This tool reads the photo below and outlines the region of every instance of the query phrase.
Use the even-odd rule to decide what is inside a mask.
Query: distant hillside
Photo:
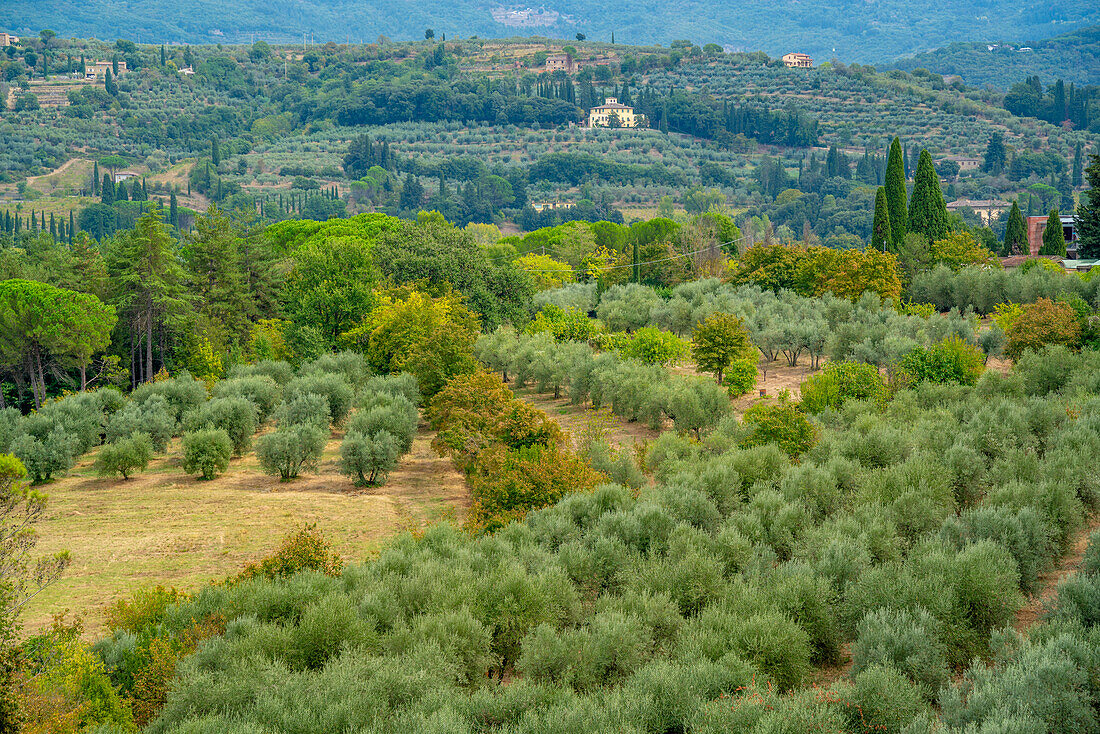
[[[834,57],[849,61],[882,63],[944,43],[1021,37],[1020,28],[1037,38],[1046,38],[1071,27],[1100,23],[1100,4],[1093,0],[1066,0],[1054,5],[1025,0],[962,0],[920,4],[905,0],[760,0],[734,3],[715,0],[659,0],[641,5],[625,0],[564,0],[530,7],[512,0],[443,0],[427,3],[393,0],[195,0],[184,2],[151,0],[4,0],[0,5],[0,29],[27,34],[49,27],[63,36],[121,38],[148,43],[243,43],[254,39],[289,42],[311,34],[318,41],[374,41],[380,34],[396,39],[422,38],[426,27],[450,37],[544,36],[569,39],[582,32],[591,40],[644,44],[689,39],[700,45],[713,42],[741,50],[763,50],[775,56],[793,50],[809,53],[821,62]]]
[[[991,41],[987,43],[956,43],[938,50],[920,54],[897,62],[893,67],[909,71],[922,67],[938,73],[959,75],[969,84],[981,86],[989,85],[1005,89],[1029,76],[1039,76],[1045,84],[1059,79],[1079,85],[1088,84],[1100,84],[1100,24],[1045,40],[1008,44]]]

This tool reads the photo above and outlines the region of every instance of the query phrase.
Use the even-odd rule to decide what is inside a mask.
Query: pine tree
[[[1100,259],[1100,155],[1090,155],[1090,164],[1084,171],[1084,176],[1092,190],[1081,193],[1080,202],[1076,210],[1075,224],[1078,240],[1078,257],[1082,259]]]
[[[907,194],[905,182],[904,157],[899,138],[895,137],[890,146],[885,181],[885,194],[888,205],[889,220],[892,234],[891,239],[892,246],[891,251],[898,252],[908,231],[908,217]]]
[[[1017,201],[1013,201],[1006,227],[1004,242],[1001,255],[1006,257],[1019,253],[1030,253],[1027,238],[1027,231],[1025,222]]]
[[[891,248],[891,240],[892,234],[889,216],[889,209],[884,187],[879,187],[876,194],[872,234],[871,248],[885,252]]]
[[[1066,257],[1066,244],[1058,210],[1053,208],[1048,217],[1042,236],[1042,245],[1038,254],[1062,257]]]
[[[925,235],[929,241],[936,241],[945,238],[947,234],[947,211],[938,176],[935,171],[931,157],[927,150],[922,150],[919,157],[912,198],[908,214],[908,223],[909,231]]]

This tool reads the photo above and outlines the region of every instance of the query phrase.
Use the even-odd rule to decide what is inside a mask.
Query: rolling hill
[[[1100,84],[1100,24],[1045,40],[1012,44],[996,43],[956,43],[944,48],[920,54],[898,61],[893,67],[908,71],[918,68],[925,68],[941,74],[961,76],[967,83],[982,86],[989,85],[1003,89],[1030,76],[1038,76],[1047,84],[1059,79],[1077,84]]]
[[[422,38],[426,27],[451,37],[547,36],[567,39],[584,32],[590,40],[616,40],[621,43],[668,43],[676,39],[690,39],[701,45],[710,41],[740,50],[762,50],[774,55],[797,49],[824,60],[835,56],[844,60],[880,63],[950,43],[1021,37],[1046,38],[1075,27],[1100,22],[1100,6],[1092,0],[1068,0],[1053,7],[1018,0],[960,0],[936,4],[910,3],[903,0],[772,0],[743,3],[722,3],[711,0],[647,0],[641,4],[615,0],[599,3],[565,0],[533,8],[503,0],[446,0],[436,3],[416,3],[405,0],[264,0],[165,2],[161,0],[8,0],[0,5],[0,27],[20,35],[49,27],[64,36],[123,38],[145,43],[238,43],[260,40],[288,42],[310,35],[318,41],[373,41],[380,35],[400,39]]]

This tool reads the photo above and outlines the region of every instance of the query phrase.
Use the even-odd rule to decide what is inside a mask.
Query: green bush
[[[267,376],[281,386],[291,381],[294,377],[294,368],[286,361],[262,360],[248,365],[237,365],[232,368],[228,376],[229,380],[257,376]]]
[[[712,430],[729,410],[729,401],[726,391],[709,378],[699,378],[680,380],[674,383],[669,392],[667,408],[677,431],[682,433],[693,432],[697,438],[704,432]]]
[[[54,429],[42,439],[28,433],[19,434],[11,441],[10,450],[23,464],[35,484],[51,480],[54,475],[68,470],[75,462],[78,441],[62,429]]]
[[[404,398],[414,406],[420,405],[421,397],[418,383],[415,376],[406,372],[396,374],[371,377],[364,385],[361,392],[364,395],[383,393]]]
[[[198,473],[204,481],[214,479],[217,475],[226,471],[233,451],[233,444],[227,432],[220,428],[205,428],[188,433],[185,433],[182,440],[183,456],[182,466],[185,472],[192,474]]]
[[[932,700],[949,677],[945,648],[939,640],[938,623],[924,608],[918,608],[912,611],[903,609],[899,610],[877,609],[866,614],[857,626],[856,637],[852,650],[852,674],[877,666],[883,666],[895,669],[920,685],[925,697]]]
[[[310,423],[327,429],[331,421],[331,413],[329,409],[328,400],[323,395],[311,394],[301,394],[281,403],[275,411],[275,417],[280,427]]]
[[[22,416],[19,410],[15,408],[5,408],[0,410],[0,454],[5,453],[9,453],[10,447],[12,442],[21,431],[19,426]]]
[[[852,706],[848,708],[849,721],[853,731],[881,732],[888,734],[901,734],[912,731],[914,722],[926,721],[930,711],[929,706],[923,699],[921,690],[896,669],[874,665],[862,670],[854,675],[851,693]]]
[[[985,360],[982,351],[958,337],[950,337],[928,348],[918,346],[910,351],[901,361],[899,365],[901,371],[911,379],[918,382],[923,381],[938,383],[955,383],[972,386],[978,381],[984,371]]]
[[[729,396],[735,398],[748,394],[755,388],[758,376],[758,367],[757,360],[753,358],[740,358],[732,361],[724,374],[724,380]]]
[[[415,420],[410,421],[409,413],[401,410],[399,405],[377,405],[368,409],[356,412],[349,422],[347,429],[348,433],[357,433],[367,436],[372,436],[382,431],[387,432],[396,443],[400,455],[406,453],[411,449],[417,428]]]
[[[186,414],[183,420],[183,429],[188,432],[195,432],[207,426],[224,430],[232,442],[234,455],[241,456],[250,446],[252,437],[258,429],[257,407],[251,400],[241,397],[214,398]]]
[[[785,453],[794,458],[810,450],[818,440],[818,430],[800,409],[798,405],[788,402],[782,402],[773,405],[758,403],[749,408],[744,414],[743,419],[744,424],[752,429],[751,433],[740,442],[742,446],[749,447],[775,444]]]
[[[128,403],[121,409],[111,415],[106,425],[106,440],[111,443],[136,433],[143,433],[150,438],[154,453],[160,454],[165,452],[176,428],[176,423],[167,402],[162,396],[157,395],[149,398],[142,403],[132,402]]]
[[[881,405],[885,402],[888,392],[885,382],[876,366],[860,362],[843,361],[828,363],[820,374],[811,377],[802,383],[800,390],[802,407],[809,413],[818,414],[829,408],[839,410],[847,400],[869,400]]]
[[[181,421],[184,414],[193,409],[198,407],[208,399],[207,389],[204,383],[191,377],[186,374],[174,378],[160,381],[146,382],[136,388],[131,394],[131,400],[141,405],[154,396],[160,396],[164,398],[172,412],[173,418],[177,423]]]
[[[351,408],[354,395],[354,390],[342,374],[317,372],[296,378],[288,383],[284,389],[284,399],[288,402],[292,402],[295,398],[305,395],[319,395],[324,397],[328,403],[330,422],[334,425],[341,425],[346,418]]]
[[[113,443],[105,444],[100,450],[95,462],[96,472],[102,476],[112,476],[118,473],[124,479],[128,479],[130,475],[136,471],[145,471],[153,454],[153,444],[148,435],[141,433],[134,433],[130,437],[121,439]]]
[[[261,468],[267,474],[279,476],[281,481],[285,482],[295,478],[304,470],[315,470],[322,454],[328,434],[323,428],[311,423],[303,423],[286,426],[262,436],[257,441],[256,452]]]
[[[370,436],[355,432],[348,432],[340,448],[340,469],[342,473],[352,479],[358,486],[373,486],[383,483],[387,474],[396,466],[399,450],[397,442],[387,431],[382,430]]]
[[[263,375],[248,376],[232,378],[218,383],[213,387],[213,398],[228,398],[232,397],[249,399],[256,407],[258,420],[262,424],[281,401],[281,389],[273,378]]]
[[[688,353],[689,349],[688,344],[672,333],[652,327],[643,327],[634,332],[629,341],[619,350],[623,356],[639,360],[645,364],[666,366],[679,363]]]

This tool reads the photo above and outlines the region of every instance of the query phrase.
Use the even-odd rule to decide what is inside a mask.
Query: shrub
[[[183,429],[188,432],[194,432],[206,427],[220,428],[229,436],[232,443],[234,455],[240,456],[249,448],[252,436],[257,431],[257,407],[249,400],[241,397],[213,399],[186,414],[183,421]]]
[[[302,470],[315,470],[324,448],[328,432],[311,422],[280,427],[277,431],[261,436],[257,442],[256,453],[262,470],[267,474],[279,476],[281,481],[285,482],[297,477]]]
[[[216,398],[224,398],[233,397],[249,399],[257,407],[257,416],[260,423],[264,422],[271,414],[280,401],[281,395],[281,389],[273,378],[263,375],[234,378],[217,383],[214,387],[212,395]]]
[[[366,395],[382,393],[403,397],[414,406],[420,405],[421,395],[416,377],[409,373],[403,372],[397,374],[371,377],[363,387],[362,393]]]
[[[910,351],[901,361],[899,367],[912,380],[939,383],[955,383],[971,386],[975,384],[984,370],[985,358],[980,350],[956,336],[944,340],[927,349],[919,346]]]
[[[923,699],[921,689],[895,669],[876,665],[864,669],[853,676],[852,701],[854,705],[848,709],[850,723],[853,731],[883,732],[887,734],[900,734],[915,730],[911,727],[918,718],[929,713],[929,708]]]
[[[676,430],[682,433],[693,432],[697,438],[704,432],[714,428],[729,409],[729,402],[727,392],[712,381],[706,378],[676,380],[668,394],[667,409],[673,420]]]
[[[793,622],[783,615],[772,612],[765,612],[734,620],[728,631],[730,647],[762,673],[772,679],[781,690],[788,690],[800,684],[810,671],[811,648],[807,635]]]
[[[233,444],[227,432],[219,428],[205,428],[184,434],[182,442],[183,452],[183,460],[182,465],[185,472],[193,474],[198,472],[203,480],[211,480],[228,468],[233,449]]]
[[[283,538],[278,549],[274,553],[258,562],[248,564],[231,582],[240,582],[255,578],[265,578],[270,579],[288,577],[304,571],[315,571],[330,576],[337,576],[343,568],[343,562],[315,523],[302,525]]]
[[[354,389],[362,388],[371,377],[371,371],[365,358],[357,352],[346,350],[338,353],[327,353],[302,366],[299,371],[301,375],[308,375],[312,373],[320,373],[341,375]]]
[[[811,449],[818,440],[818,430],[797,405],[788,401],[782,401],[774,405],[763,403],[756,403],[744,413],[743,420],[744,424],[752,428],[752,432],[740,442],[743,447],[749,447],[776,444],[786,455],[796,458]]]
[[[820,374],[811,377],[802,383],[800,390],[802,408],[812,414],[818,414],[829,408],[839,410],[847,400],[869,400],[879,404],[885,403],[888,393],[887,386],[877,367],[867,363],[847,361],[828,362]]]
[[[311,394],[301,394],[281,403],[275,411],[275,417],[280,427],[309,423],[327,429],[331,421],[331,413],[329,409],[328,400],[323,395]]]
[[[330,422],[334,425],[341,425],[346,418],[350,410],[354,395],[352,387],[341,374],[315,372],[295,379],[286,385],[284,392],[284,398],[288,403],[301,396],[308,395],[321,395],[327,400]]]
[[[399,405],[377,405],[365,410],[358,411],[348,423],[347,433],[360,433],[365,436],[372,436],[382,431],[387,432],[396,443],[399,454],[407,453],[411,449],[417,426],[415,420],[411,420],[407,411],[402,411]]]
[[[643,327],[634,332],[631,338],[620,351],[623,356],[639,360],[645,364],[665,366],[678,363],[688,352],[688,345],[672,333],[652,327]]]
[[[724,374],[724,378],[729,396],[735,398],[748,394],[755,388],[758,376],[758,367],[756,358],[740,358],[732,361]]]
[[[291,381],[294,376],[294,369],[288,362],[272,360],[263,360],[247,365],[237,365],[232,368],[229,374],[229,379],[245,378],[255,376],[267,376],[281,386]]]
[[[1082,330],[1078,316],[1069,303],[1041,298],[1036,301],[1023,307],[1022,312],[1006,331],[1007,341],[1004,353],[1011,359],[1018,360],[1027,349],[1037,350],[1046,345],[1059,344],[1072,348],[1077,348],[1080,344]]]
[[[5,453],[9,453],[11,443],[20,432],[19,424],[22,416],[19,410],[15,408],[5,408],[0,410],[0,454]]]
[[[147,382],[137,387],[131,394],[131,400],[141,405],[154,396],[160,396],[164,398],[173,414],[173,418],[176,422],[180,422],[185,413],[199,406],[207,400],[208,396],[205,384],[186,374],[174,378],[157,381]]]
[[[754,384],[756,375],[755,352],[749,339],[748,332],[740,318],[730,314],[717,313],[708,317],[697,325],[693,331],[691,352],[693,359],[700,370],[715,374],[719,384],[723,383],[724,372],[732,365],[740,360],[752,360],[752,376]]]
[[[946,652],[939,638],[937,622],[925,609],[919,608],[914,611],[879,609],[867,613],[858,624],[852,651],[853,675],[875,666],[887,666],[897,670],[921,686],[925,696],[931,700],[949,678]]]
[[[399,450],[397,442],[389,432],[380,430],[371,435],[350,431],[346,435],[340,447],[340,468],[342,473],[352,479],[357,485],[372,486],[383,483],[387,474],[396,466]]]
[[[143,433],[150,438],[154,453],[160,454],[165,452],[176,428],[176,422],[166,400],[161,396],[153,396],[142,403],[130,402],[125,407],[111,415],[106,425],[106,438],[108,442],[114,442],[136,433]]]
[[[152,442],[148,435],[141,433],[134,433],[128,438],[122,439],[116,442],[105,444],[100,450],[95,462],[96,472],[102,476],[121,475],[124,480],[129,478],[130,474],[136,471],[145,471],[153,454],[153,447]]]
[[[75,460],[77,445],[77,440],[62,429],[54,429],[42,439],[28,433],[20,434],[11,441],[10,450],[23,464],[28,474],[36,484],[51,480],[55,474],[66,471],[71,468]]]

